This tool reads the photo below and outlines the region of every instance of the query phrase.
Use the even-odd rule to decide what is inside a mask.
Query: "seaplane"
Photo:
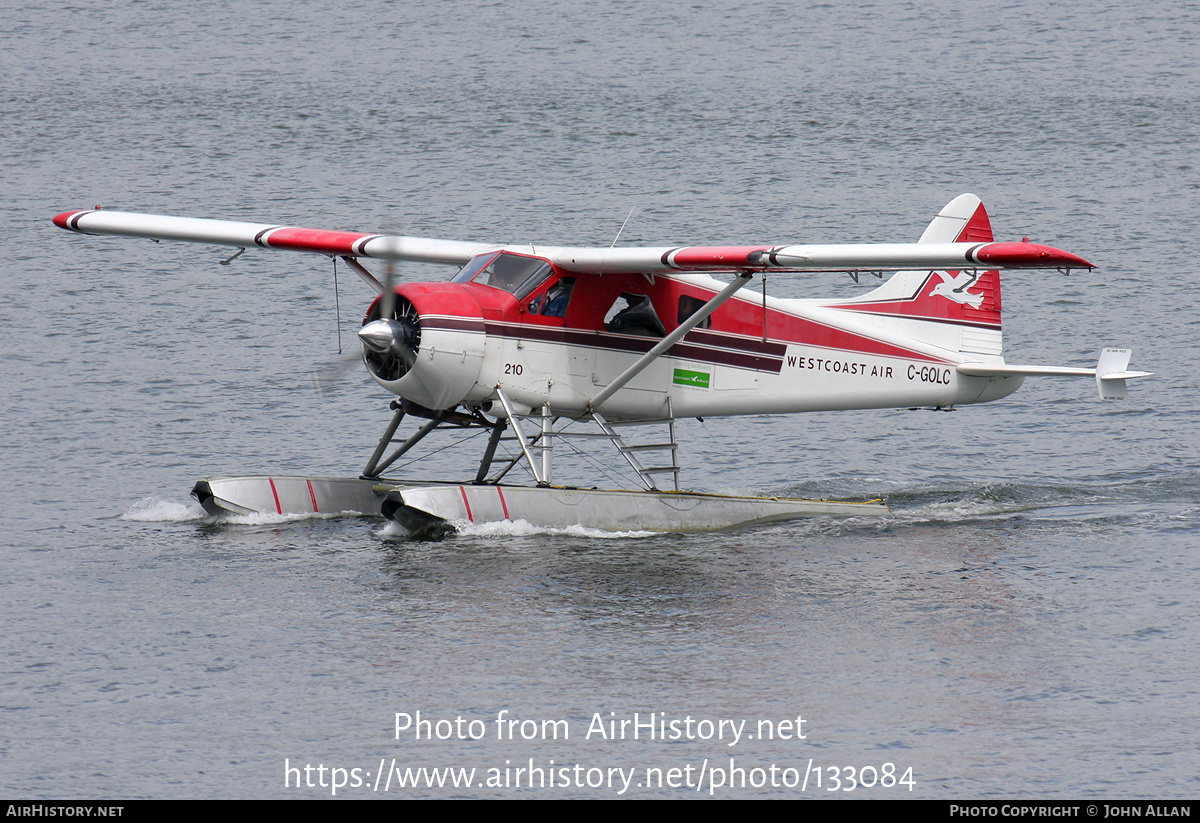
[[[445,240],[92,209],[63,212],[52,222],[71,232],[211,244],[239,249],[224,264],[251,248],[318,254],[342,261],[376,291],[358,333],[364,365],[379,386],[395,395],[383,433],[358,477],[249,476],[204,478],[192,492],[210,514],[297,514],[351,512],[388,517],[415,535],[440,537],[465,524],[519,519],[541,527],[581,526],[610,531],[693,532],[734,528],[810,516],[887,514],[884,500],[855,502],[718,495],[681,490],[680,445],[675,434],[677,419],[859,409],[926,408],[945,410],[1007,397],[1032,376],[1092,377],[1102,400],[1125,399],[1127,380],[1150,375],[1129,369],[1130,349],[1104,348],[1094,368],[1008,364],[1002,354],[1000,271],[1025,269],[1092,270],[1094,265],[1074,254],[1032,241],[996,242],[981,198],[963,193],[942,209],[915,243],[876,244],[568,247]],[[475,476],[454,481],[386,476],[388,469],[418,443],[434,436],[486,435]],[[626,466],[637,488],[606,490],[555,485],[555,454],[565,448],[610,450],[611,461]],[[876,289],[846,298],[779,299],[766,294],[767,274],[835,272],[879,277]],[[398,260],[457,266],[449,282],[395,282]],[[522,483],[508,479],[517,464],[530,477]],[[382,280],[365,266],[373,260],[386,267]],[[400,426],[409,418],[416,430],[399,438]]]

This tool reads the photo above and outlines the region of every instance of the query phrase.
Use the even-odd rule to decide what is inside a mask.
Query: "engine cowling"
[[[369,307],[359,334],[362,345],[364,363],[374,379],[387,390],[428,408],[437,410],[455,407],[466,399],[476,385],[485,353],[484,323],[481,307],[467,286],[454,283],[436,284],[405,284],[397,287],[390,317],[381,317],[383,299],[378,299]]]

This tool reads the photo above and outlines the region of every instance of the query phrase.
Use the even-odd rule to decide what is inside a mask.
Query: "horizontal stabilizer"
[[[1069,367],[973,363],[962,363],[957,366],[958,373],[966,376],[989,377],[1034,376],[1078,376],[1095,378],[1100,399],[1109,400],[1125,399],[1127,395],[1126,380],[1150,376],[1154,373],[1126,370],[1133,351],[1129,349],[1106,348],[1101,352],[1097,367],[1093,369]]]

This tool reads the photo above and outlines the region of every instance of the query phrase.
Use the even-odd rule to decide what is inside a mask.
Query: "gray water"
[[[624,797],[1191,798],[1200,791],[1200,550],[1200,440],[1196,428],[1200,8],[1194,3],[643,4],[623,2],[264,2],[6,4],[0,29],[5,287],[0,302],[3,547],[0,560],[0,793],[37,798],[328,797],[338,767],[339,797],[615,797],[607,769],[638,770]],[[1089,380],[1034,379],[1010,399],[949,414],[891,411],[694,421],[683,426],[686,486],[713,491],[888,498],[893,519],[817,520],[703,536],[640,536],[491,526],[436,543],[407,541],[373,519],[211,521],[186,495],[195,478],[224,473],[357,474],[386,420],[388,399],[357,369],[326,395],[313,377],[339,358],[332,272],[325,260],[261,251],[219,267],[226,250],[64,234],[48,221],[63,209],[92,207],[494,241],[608,244],[632,208],[621,243],[913,241],[944,202],[966,190],[984,197],[999,239],[1027,237],[1081,254],[1101,267],[1095,273],[1005,275],[1005,351],[1011,362],[1089,366],[1103,345],[1133,346],[1134,367],[1156,372],[1123,402],[1100,403]],[[602,739],[590,725],[639,713],[701,735],[704,721],[747,721],[742,739]],[[850,296],[870,287],[835,274],[772,279],[780,296]],[[424,720],[481,720],[481,739],[416,740],[395,718],[420,712]],[[391,767],[476,768],[470,787],[397,788]],[[566,720],[567,739],[496,739],[499,714],[520,720]],[[347,342],[371,294],[341,270],[341,328]],[[511,771],[533,762],[555,786],[517,788]],[[425,476],[461,472],[454,457],[437,454],[411,470]],[[787,739],[763,740],[758,723],[800,717]],[[744,768],[747,785],[709,787],[730,766]],[[404,266],[403,277],[445,278],[441,268]],[[913,785],[878,786],[886,763]],[[847,792],[847,766],[877,785]]]

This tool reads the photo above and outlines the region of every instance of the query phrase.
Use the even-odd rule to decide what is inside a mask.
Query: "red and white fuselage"
[[[935,321],[873,312],[874,304],[765,298],[747,288],[737,293],[713,313],[710,327],[694,329],[604,402],[602,410],[608,418],[638,418],[665,415],[668,405],[677,417],[780,413],[835,409],[954,405],[998,399],[1020,387],[1022,377],[966,377],[957,372],[958,363],[1000,362],[1000,323]],[[727,284],[701,274],[656,275],[653,283],[640,275],[609,275],[576,285],[565,317],[539,316],[528,308],[546,293],[541,291],[519,301],[509,293],[477,284],[405,284],[396,289],[420,313],[420,345],[413,368],[397,380],[376,379],[387,389],[433,409],[457,405],[480,406],[497,401],[496,386],[529,409],[549,405],[557,414],[586,413],[597,395],[659,340],[644,327],[622,331],[604,316],[625,294],[646,298],[659,318],[676,317],[681,301],[702,306]],[[942,280],[924,273],[926,291]]]

